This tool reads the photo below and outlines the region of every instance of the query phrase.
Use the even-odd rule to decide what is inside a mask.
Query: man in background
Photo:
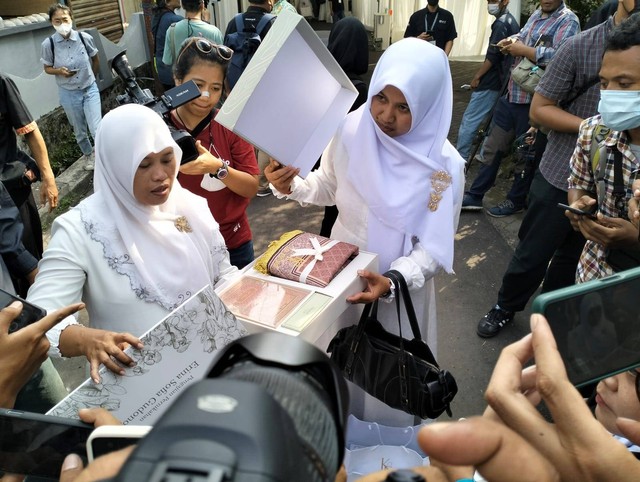
[[[532,95],[510,78],[508,82],[508,93],[500,98],[494,110],[490,132],[484,144],[484,160],[472,185],[465,193],[462,205],[462,210],[481,210],[484,195],[493,187],[503,158],[510,152],[513,141],[525,133],[529,127],[529,111]],[[517,35],[502,40],[498,45],[502,52],[514,57],[520,57],[515,66],[526,59],[541,67],[546,67],[564,41],[580,31],[579,19],[565,4],[563,0],[544,0]],[[504,201],[486,211],[491,217],[502,217],[512,215],[524,210],[527,196],[534,172],[531,165],[516,170],[512,186]]]
[[[429,42],[444,50],[448,57],[453,46],[453,42],[457,35],[454,18],[451,12],[439,7],[439,0],[428,0],[427,6],[423,9],[421,9],[412,14],[403,37],[415,37]]]
[[[520,29],[519,24],[508,9],[509,0],[487,0],[488,13],[496,18],[491,27],[491,33],[485,59],[483,63],[469,84],[473,91],[459,128],[456,148],[462,157],[468,162],[472,143],[481,123],[492,110],[503,90],[512,62],[512,57],[501,52],[497,45],[502,40],[518,33]]]
[[[568,179],[570,174],[570,160],[576,145],[579,126],[584,119],[596,114],[600,97],[599,72],[607,38],[614,27],[627,18],[634,5],[634,0],[622,0],[615,15],[600,25],[568,39],[558,50],[536,89],[530,109],[530,119],[538,125],[549,129],[548,142],[530,189],[529,209],[524,217],[518,234],[519,242],[503,277],[496,303],[478,323],[478,334],[483,337],[495,336],[505,325],[513,320],[515,313],[523,310],[542,282],[542,293],[574,285],[576,268],[585,240],[581,233],[573,230],[563,210],[558,207],[558,203],[567,204]]]
[[[40,172],[40,176],[42,181],[40,189],[40,200],[43,205],[48,202],[50,211],[58,206],[58,191],[53,172],[50,166],[46,145],[35,121],[25,105],[17,87],[11,79],[0,74],[0,172],[4,173],[8,163],[19,163],[18,156],[23,153],[18,149],[16,134],[24,137]],[[11,183],[4,181],[16,207],[19,211],[21,224],[25,227],[21,239],[29,253],[37,259],[41,258],[43,250],[42,228],[37,206],[31,190],[30,182],[36,179],[37,175],[29,169],[25,171],[22,177],[25,181]],[[29,284],[18,278],[14,277],[14,283],[17,293],[25,297]]]
[[[206,9],[208,1],[198,0],[182,0],[182,6],[185,11],[185,18],[169,27],[166,33],[165,46],[162,61],[167,66],[173,65],[176,61],[182,45],[187,38],[196,37],[202,37],[209,40],[215,44],[223,44],[223,37],[221,31],[214,25],[209,24],[206,20],[208,13]]]

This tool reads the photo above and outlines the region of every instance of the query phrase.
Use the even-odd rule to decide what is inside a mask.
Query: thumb
[[[83,463],[81,459],[78,455],[72,453],[72,454],[67,455],[63,462],[61,470],[59,481],[62,482],[73,482],[78,476],[83,469]]]
[[[636,445],[640,445],[640,422],[630,419],[620,417],[616,419],[616,424],[622,435],[628,439]]]
[[[16,300],[12,302],[7,306],[0,311],[0,336],[7,334],[9,330],[10,326],[14,319],[18,317],[22,310],[23,306],[21,302]]]
[[[200,140],[197,140],[196,143],[196,147],[198,151],[199,154],[203,154],[209,152],[202,144]]]

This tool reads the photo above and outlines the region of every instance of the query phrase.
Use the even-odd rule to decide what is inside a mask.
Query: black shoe
[[[499,305],[496,305],[478,322],[477,331],[478,336],[486,338],[492,337],[498,334],[501,329],[505,326],[505,324],[512,321],[514,316],[514,312],[507,311],[499,307]]]

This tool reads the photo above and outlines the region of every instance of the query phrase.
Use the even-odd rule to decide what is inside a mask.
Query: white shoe
[[[83,169],[87,171],[93,171],[95,167],[94,154],[93,156],[93,153],[89,155],[82,155],[80,159],[83,163]]]

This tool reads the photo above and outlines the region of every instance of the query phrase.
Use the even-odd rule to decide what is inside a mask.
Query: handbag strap
[[[404,303],[405,309],[413,334],[414,338],[421,339],[422,338],[417,319],[411,298],[404,276],[398,270],[390,270],[383,274],[391,279],[395,286],[396,292],[395,294],[397,299],[401,296]],[[399,311],[399,300],[398,302],[398,313]]]

